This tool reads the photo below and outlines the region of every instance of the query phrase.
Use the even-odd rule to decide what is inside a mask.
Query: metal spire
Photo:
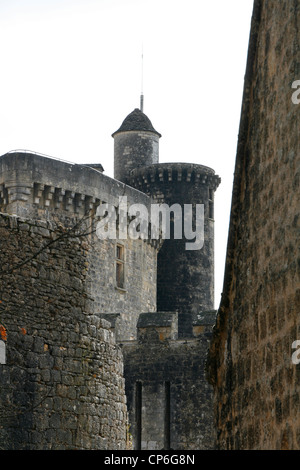
[[[144,103],[143,86],[143,47],[142,45],[141,67],[141,87],[140,104],[140,111],[143,112]]]

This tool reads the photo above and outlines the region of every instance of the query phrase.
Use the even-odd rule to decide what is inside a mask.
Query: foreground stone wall
[[[215,421],[218,432],[218,448],[226,449],[300,449],[300,365],[292,362],[293,342],[300,339],[299,218],[299,186],[300,164],[299,121],[300,105],[292,102],[293,82],[300,79],[299,44],[300,4],[298,0],[276,1],[255,1],[251,33],[235,173],[223,295],[210,352],[208,367],[209,378],[215,389]]]
[[[122,355],[110,330],[110,324],[94,314],[91,309],[92,301],[86,289],[87,264],[86,259],[90,247],[88,237],[64,237],[64,230],[55,228],[48,222],[32,221],[0,213],[0,254],[1,258],[0,287],[0,322],[6,329],[7,338],[2,335],[0,365],[0,449],[122,449],[126,448],[127,415]]]

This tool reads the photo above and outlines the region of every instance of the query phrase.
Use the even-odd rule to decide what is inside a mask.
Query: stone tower
[[[157,311],[178,311],[178,318],[179,336],[191,335],[193,318],[199,311],[208,311],[214,309],[214,193],[220,183],[220,179],[212,169],[201,165],[185,163],[167,163],[153,165],[137,169],[131,172],[130,185],[151,196],[157,204],[167,204],[170,208],[170,218],[171,222],[170,239],[166,239],[158,255],[157,276]],[[172,229],[176,222],[176,214],[182,215],[182,237],[177,239],[173,237]],[[193,233],[198,232],[197,238],[192,234],[187,233],[190,228]],[[188,223],[191,214],[192,226]],[[199,213],[195,212],[198,204]],[[201,216],[201,205],[204,211]],[[171,211],[172,205],[175,211]]]
[[[140,109],[136,109],[124,119],[120,128],[113,134],[114,140],[114,177],[150,196],[155,204],[166,204],[171,209],[177,207],[176,213],[170,210],[170,239],[166,239],[159,253],[157,263],[157,311],[177,311],[179,316],[179,336],[191,335],[193,318],[198,311],[208,311],[214,309],[214,193],[220,183],[220,179],[211,168],[199,164],[179,163],[159,164],[159,139],[161,135],[154,128],[149,118]],[[196,231],[196,222],[198,222],[199,236],[201,232],[203,246],[197,250],[196,244],[187,233],[188,230]],[[182,234],[181,238],[175,239],[174,234],[174,227],[176,223],[176,214],[181,218],[182,224],[181,228]],[[196,205],[204,205],[204,221],[199,213],[196,221]],[[188,225],[188,216],[192,214],[192,226]]]
[[[115,141],[115,178],[149,196],[153,204],[162,211],[170,232],[163,240],[157,256],[156,299],[156,312],[141,312],[136,325],[137,339],[133,341],[121,341],[124,360],[124,370],[126,394],[133,448],[145,450],[174,449],[212,449],[214,445],[214,433],[212,425],[212,389],[205,379],[205,360],[212,328],[215,320],[214,300],[214,193],[221,180],[211,168],[199,164],[181,163],[159,163],[158,146],[160,135],[153,127],[150,120],[142,111],[135,109],[123,122],[119,130],[113,134]]]
[[[136,108],[125,119],[119,129],[112,134],[114,141],[114,178],[122,182],[127,183],[132,170],[139,167],[158,163],[159,157],[159,138],[162,136],[154,129],[150,120],[143,112]]]

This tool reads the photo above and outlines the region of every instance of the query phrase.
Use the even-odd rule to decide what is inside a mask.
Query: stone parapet
[[[147,207],[150,203],[149,197],[105,175],[95,167],[65,162],[34,153],[22,152],[11,152],[0,157],[0,210],[22,216],[36,216],[38,211],[61,211],[71,216],[82,216],[88,211],[95,211],[101,203],[109,203],[118,208],[119,198],[126,195],[129,204],[142,203]]]
[[[157,182],[163,183],[172,182],[197,182],[209,185],[212,189],[216,190],[222,180],[217,174],[216,176],[213,169],[202,165],[186,163],[160,163],[147,166],[133,170],[130,174],[129,184],[137,188],[141,188],[145,186],[150,187]]]
[[[144,341],[149,339],[150,334],[153,340],[157,339],[163,341],[173,339],[177,339],[178,335],[178,314],[173,312],[151,312],[147,313],[141,313],[138,319],[137,326],[137,337],[138,341]]]

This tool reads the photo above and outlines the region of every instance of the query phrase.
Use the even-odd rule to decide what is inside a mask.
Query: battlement
[[[62,161],[34,153],[20,152],[11,152],[0,157],[0,209],[4,212],[15,213],[22,216],[36,217],[38,210],[61,212],[71,217],[80,217],[90,210],[95,212],[98,205],[103,202],[108,202],[118,207],[120,196],[126,195],[130,205],[138,202],[148,206],[151,198],[141,192],[103,174],[103,167],[98,165],[89,166]]]
[[[149,342],[149,344],[153,342],[160,341],[178,340],[178,323],[179,317],[185,317],[185,314],[178,314],[178,312],[144,312],[139,315],[137,323],[137,342],[140,343]],[[186,340],[199,337],[203,333],[211,332],[211,329],[215,323],[216,315],[216,310],[194,314],[188,316],[188,320],[192,326],[192,335],[184,339]],[[119,327],[118,321],[120,317],[120,313],[107,313],[105,314],[99,314],[100,317],[106,320],[110,323],[110,330],[116,335]]]
[[[160,183],[181,182],[192,183],[197,182],[208,185],[212,189],[216,190],[222,179],[217,175],[215,175],[215,171],[212,169],[203,165],[187,163],[159,163],[140,168],[135,169],[131,171],[129,181],[132,186],[136,188],[144,188],[145,186],[150,187],[155,183]]]
[[[152,341],[156,339],[163,341],[169,339],[177,339],[178,335],[178,314],[171,312],[149,312],[145,313],[141,313],[138,320],[137,325],[137,341],[143,341],[148,340],[150,336]]]

